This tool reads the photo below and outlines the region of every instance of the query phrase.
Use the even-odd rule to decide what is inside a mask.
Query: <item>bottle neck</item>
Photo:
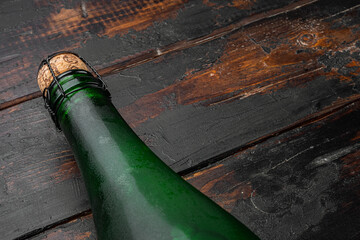
[[[48,88],[44,90],[43,96],[45,101],[45,105],[49,112],[56,126],[61,129],[59,121],[66,113],[68,108],[71,107],[71,103],[69,106],[69,100],[72,99],[74,103],[74,95],[79,95],[76,97],[86,97],[91,98],[95,97],[100,98],[109,98],[110,94],[107,90],[105,86],[104,82],[93,76],[90,72],[83,70],[77,70],[73,70],[67,71],[57,76],[57,80],[52,82]],[[87,89],[86,94],[77,94],[84,89]]]

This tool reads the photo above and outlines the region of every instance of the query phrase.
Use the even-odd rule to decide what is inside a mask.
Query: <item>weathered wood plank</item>
[[[336,112],[280,135],[267,140],[262,143],[239,152],[214,165],[183,177],[189,182],[248,226],[264,240],[319,239],[358,239],[360,235],[359,204],[360,184],[360,140],[359,136],[360,128],[360,100]],[[34,239],[48,239],[53,240],[62,239],[64,235],[69,239],[76,239],[86,235],[94,236],[95,232],[90,215],[85,218],[81,218],[38,235]]]
[[[34,102],[21,104],[0,112],[0,133],[1,137],[0,146],[1,159],[0,164],[0,234],[2,239],[12,239],[43,228],[52,223],[87,210],[89,206],[84,185],[79,172],[76,166],[70,149],[63,136],[54,129],[53,124],[48,118],[48,114],[43,109],[42,99],[38,99]]]
[[[78,52],[99,68],[126,59],[126,56],[140,53],[148,50],[191,38],[199,37],[248,15],[267,10],[284,6],[290,2],[284,0],[268,3],[264,1],[254,1],[241,0],[234,4],[230,0],[212,4],[208,2],[194,1],[188,4],[186,0],[169,0],[157,1],[152,0],[130,1],[70,1],[66,2],[30,1],[25,0],[19,1],[10,0],[1,2],[0,27],[0,69],[1,73],[0,88],[0,103],[18,98],[38,90],[34,81],[38,65],[42,58],[56,51],[63,50],[74,50]]]
[[[291,11],[310,4],[318,0],[300,0],[280,8],[272,9],[268,11],[255,14],[244,18],[239,21],[230,24],[225,27],[218,28],[211,33],[197,38],[191,38],[193,39],[179,41],[175,43],[138,53],[130,56],[124,57],[112,64],[103,68],[98,69],[98,73],[104,77],[121,71],[125,69],[140,65],[153,60],[161,56],[202,44],[224,36],[245,26],[286,12]],[[35,91],[19,97],[0,103],[0,110],[2,110],[15,105],[36,98],[41,97],[41,91]],[[83,2],[81,6],[83,7]],[[211,6],[216,6],[212,4]]]
[[[130,30],[137,31],[145,29],[157,21],[161,21],[170,17],[175,16],[178,10],[183,7],[185,1],[145,1],[134,3],[130,1],[119,1],[115,2],[105,1],[81,1],[70,1],[66,3],[60,2],[36,1],[10,1],[2,3],[1,26],[0,43],[1,55],[1,93],[0,98],[2,102],[16,98],[38,90],[34,82],[37,66],[42,58],[50,53],[61,50],[76,50],[83,52],[90,48],[93,50],[92,59],[98,55],[97,64],[109,63],[117,58],[113,54],[123,51],[125,46],[131,51],[124,51],[124,54],[131,54],[141,49],[133,45],[134,50],[129,45],[130,34],[122,39],[125,44],[120,47],[115,44],[117,40],[116,35],[126,34]],[[19,18],[19,11],[24,17]],[[99,54],[102,50],[104,54]],[[109,54],[112,49],[113,53]],[[163,7],[164,11],[160,11]]]
[[[161,57],[155,62],[148,63],[112,76],[106,79],[112,91],[115,104],[145,142],[168,164],[175,170],[185,172],[223,158],[256,140],[293,128],[295,122],[310,121],[359,99],[358,90],[358,56],[359,52],[357,24],[357,9],[328,18],[345,8],[335,2],[322,1],[306,9],[273,18],[248,27],[227,37],[170,55]],[[82,181],[72,156],[63,136],[55,130],[39,98],[4,110],[0,112],[0,149],[1,167],[0,215],[1,235],[6,239],[17,237],[86,210],[89,206]],[[312,28],[318,42],[305,48],[294,36],[302,37],[305,12],[310,12],[309,21],[320,28]],[[283,61],[276,49],[287,45],[292,53],[302,55],[300,59],[288,57]],[[271,40],[279,44],[268,54],[267,44],[271,47]],[[229,84],[229,88],[222,84],[221,77]],[[209,80],[216,75],[220,80]],[[307,42],[310,38],[306,37],[301,40]],[[207,74],[209,86],[205,84]]]
[[[347,100],[357,99],[359,90],[360,42],[358,7],[349,12],[333,15],[338,3],[334,1],[322,1],[294,12],[276,17],[248,27],[231,35],[226,39],[222,39],[184,51],[177,56],[169,57],[157,64],[146,64],[140,67],[123,71],[123,75],[137,80],[140,89],[133,88],[121,92],[121,98],[129,101],[114,99],[121,113],[139,135],[147,139],[152,146],[161,146],[161,151],[155,150],[157,154],[175,169],[184,170],[202,163],[206,160],[216,160],[217,154],[231,153],[246,143],[280,130],[307,116]],[[113,89],[119,89],[123,82],[108,80]],[[118,76],[121,80],[126,77]],[[156,74],[149,73],[153,70]]]
[[[43,106],[42,100],[38,99],[18,105],[0,112],[1,135],[0,150],[2,158],[0,176],[2,190],[0,194],[1,203],[0,212],[0,220],[2,235],[6,239],[11,239],[8,236],[30,236],[40,231],[45,227],[75,214],[87,211],[90,207],[86,193],[84,184],[70,149],[61,132],[57,132]],[[334,110],[330,108],[321,115],[317,114],[307,120],[319,119]],[[155,150],[160,148],[152,146]],[[335,108],[340,109],[341,105]],[[24,232],[21,235],[17,232]],[[20,220],[19,216],[23,216]]]
[[[360,143],[359,139],[360,103],[359,101],[337,112],[309,124],[277,136],[257,145],[237,153],[215,165],[186,177],[187,180],[250,227],[263,239],[358,239],[360,235],[360,202],[359,198],[360,190],[359,182],[360,178]]]

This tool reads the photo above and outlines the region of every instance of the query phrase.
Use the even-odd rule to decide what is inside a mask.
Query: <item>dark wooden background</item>
[[[360,3],[356,0],[278,0],[188,1],[182,0],[94,1],[68,0],[1,0],[0,8],[0,239],[96,239],[90,207],[82,179],[70,149],[62,133],[57,132],[44,107],[35,79],[38,65],[45,56],[60,50],[70,50],[79,53],[97,68],[108,84],[116,107],[135,131],[162,160],[197,188],[236,217],[264,240],[337,239],[360,239],[360,85]]]

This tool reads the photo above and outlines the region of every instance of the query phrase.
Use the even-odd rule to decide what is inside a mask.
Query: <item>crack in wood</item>
[[[270,168],[269,171],[275,169],[280,166],[292,160],[306,152],[308,152],[310,150],[314,149],[315,146],[310,146],[310,147],[306,149],[301,151],[289,158],[288,158],[281,162]]]

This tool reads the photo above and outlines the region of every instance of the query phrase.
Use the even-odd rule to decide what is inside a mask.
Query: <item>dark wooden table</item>
[[[59,50],[71,50],[80,54],[97,68],[108,84],[116,107],[135,131],[162,160],[197,188],[245,224],[264,240],[315,239],[360,239],[360,77],[360,4],[358,0],[278,0],[274,1],[254,0],[221,1],[217,0],[189,1],[171,0],[108,1],[2,0],[0,7],[0,239],[96,239],[90,207],[82,179],[69,146],[61,132],[57,132],[44,106],[35,79],[38,65],[45,56]]]

